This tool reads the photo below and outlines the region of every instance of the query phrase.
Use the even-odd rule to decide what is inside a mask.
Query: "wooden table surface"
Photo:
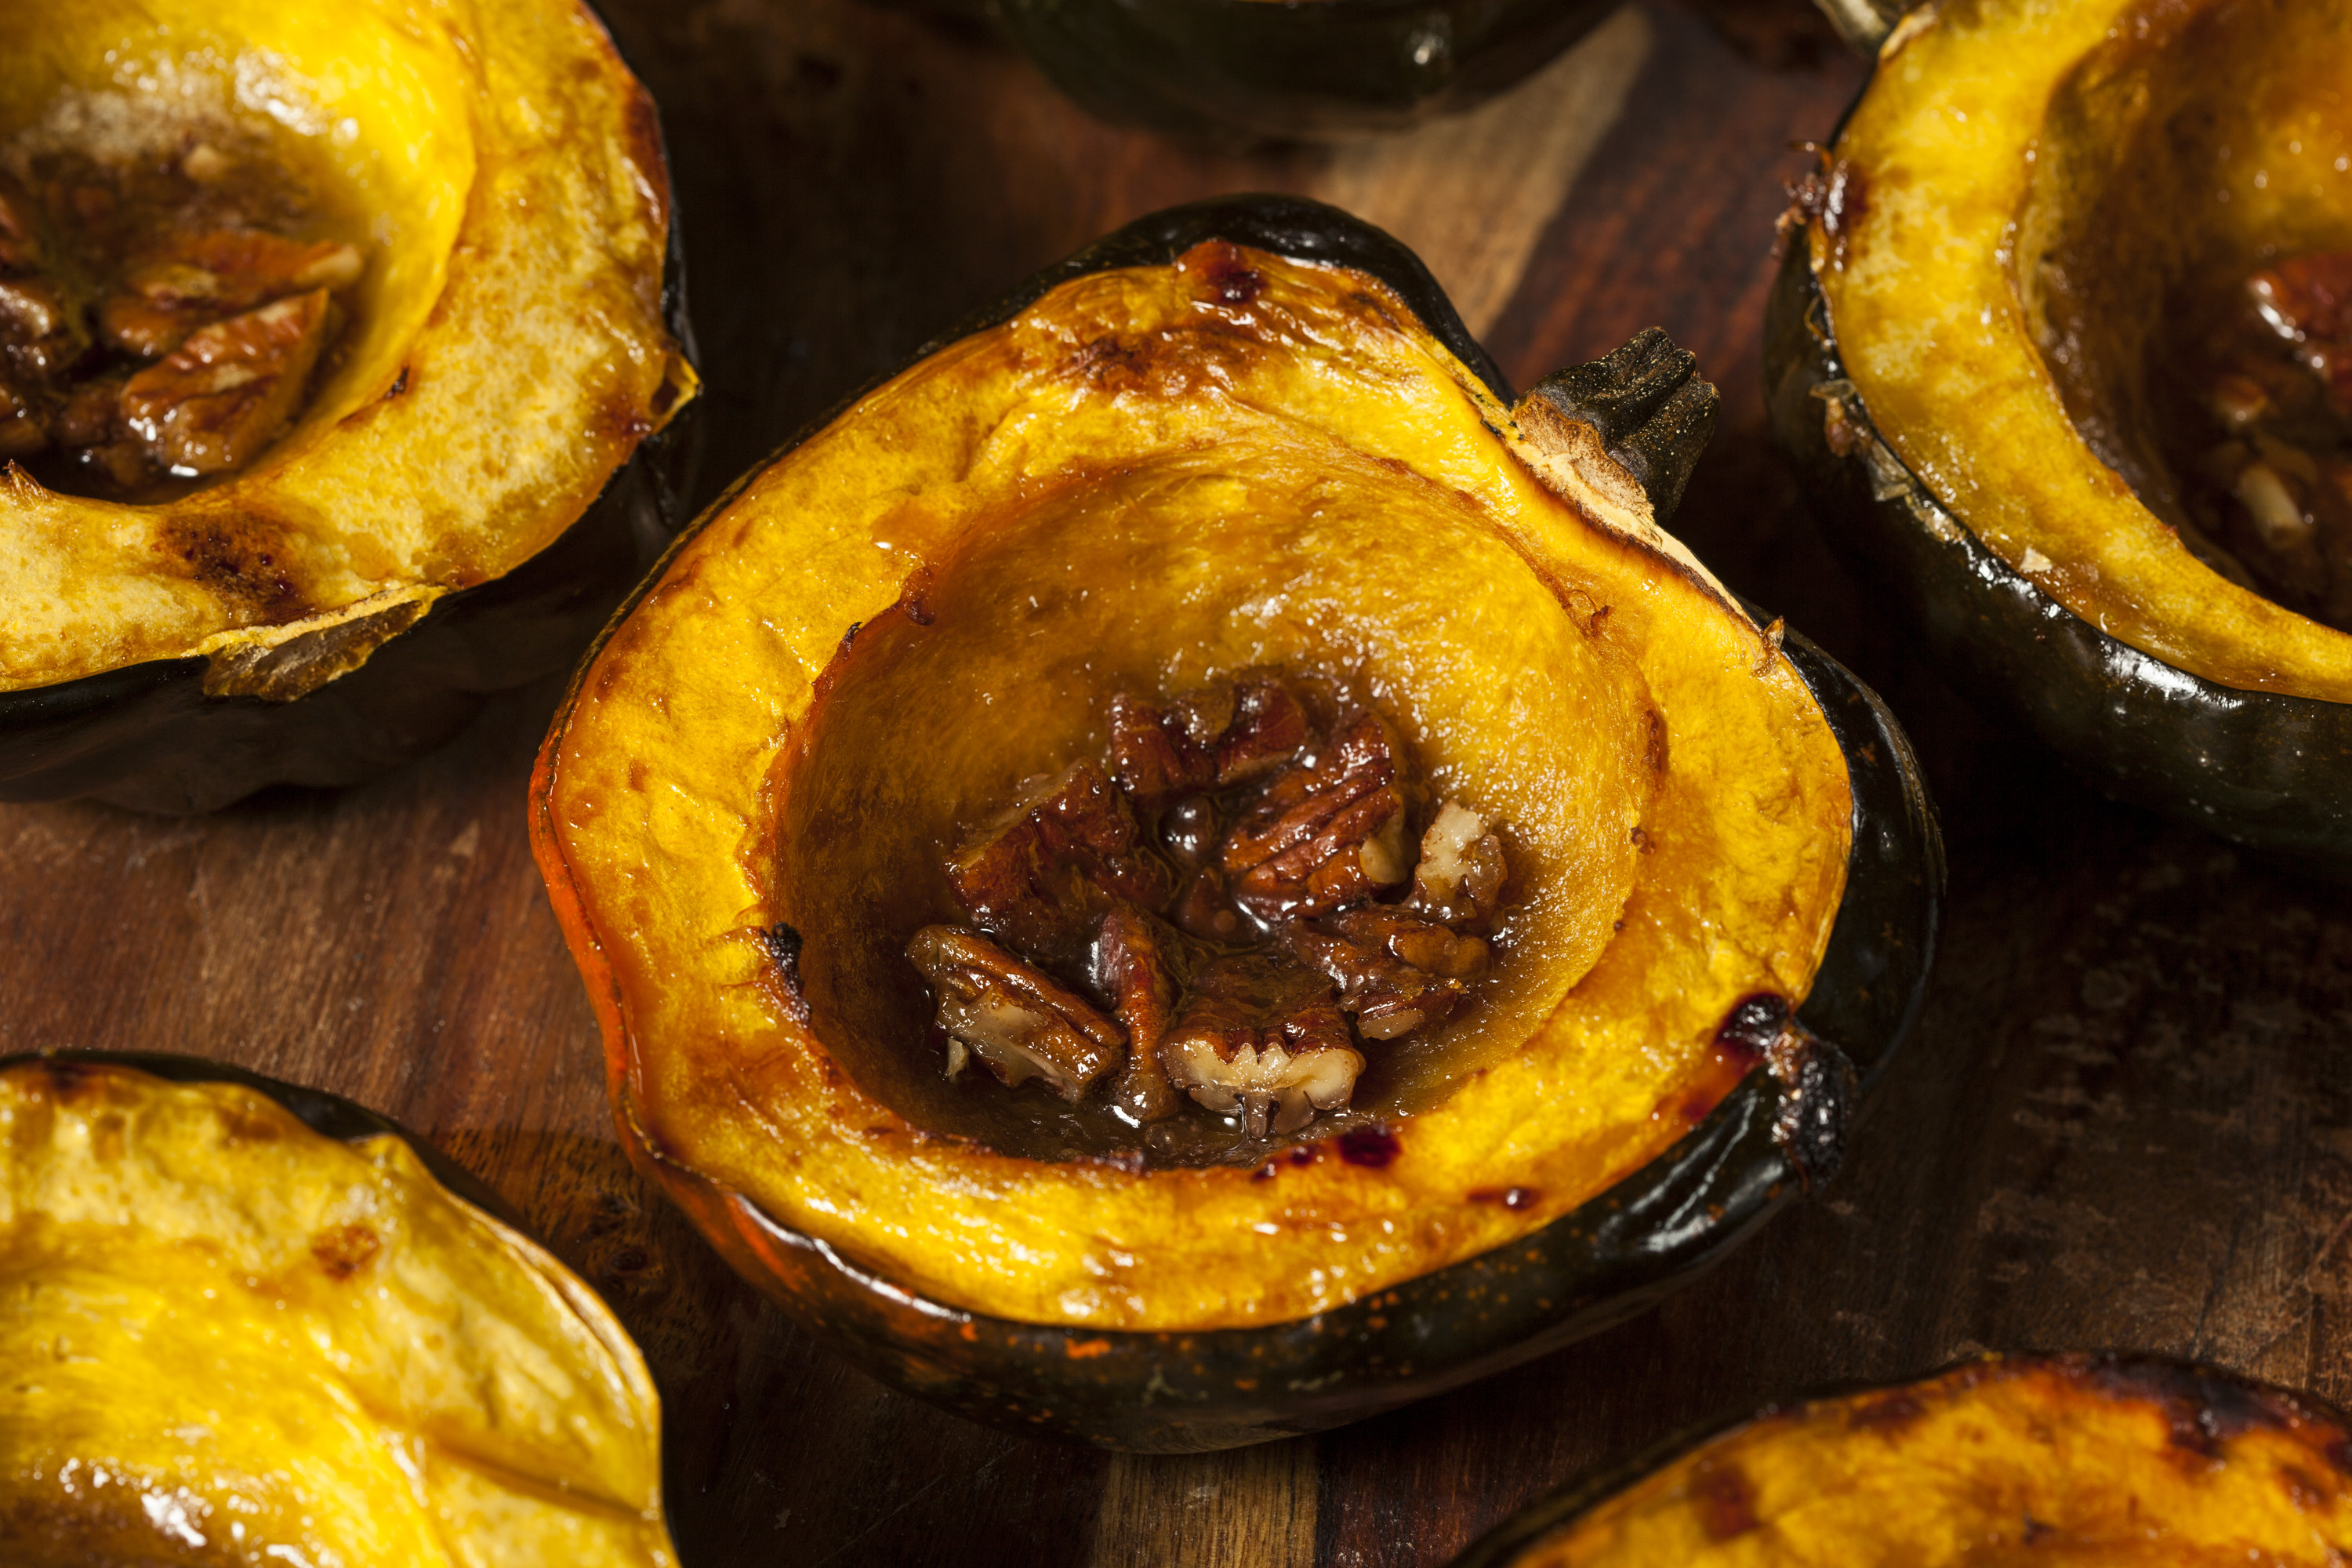
[[[2249,862],[2217,842],[2103,801],[1953,696],[1825,552],[1765,433],[1756,345],[1791,140],[1825,134],[1863,74],[1780,0],[1717,0],[1740,46],[1693,9],[1637,6],[1497,106],[1404,139],[1334,152],[1218,153],[1090,122],[1024,64],[963,23],[837,0],[614,0],[614,30],[665,106],[709,387],[706,493],[963,311],[1132,215],[1218,191],[1277,187],[1343,200],[1419,247],[1518,384],[1662,323],[1724,388],[1723,425],[1675,526],[1727,579],[1844,658],[1889,698],[1924,754],[1950,842],[1949,931],[1923,1020],[1835,1182],[1664,1308],[1501,1378],[1324,1436],[1200,1458],[1118,1457],[997,1434],[879,1387],[816,1345],[735,1279],[623,1162],[607,1121],[595,1028],[525,845],[524,781],[552,689],[505,698],[444,752],[345,794],[276,791],[205,820],[146,819],[85,804],[0,809],[0,1050],[102,1046],[199,1052],[354,1096],[427,1134],[503,1192],[638,1334],[667,1394],[674,1534],[690,1565],[1434,1564],[1543,1491],[1690,1425],[1840,1380],[1901,1378],[1985,1348],[2126,1347],[2203,1358],[2339,1399],[2352,1393],[2343,1309],[2352,1282],[2352,897]]]

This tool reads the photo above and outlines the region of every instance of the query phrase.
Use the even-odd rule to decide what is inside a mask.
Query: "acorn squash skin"
[[[59,1051],[1,1058],[13,1142],[5,1282],[19,1344],[52,1312],[59,1342],[74,1339],[88,1372],[21,1385],[0,1423],[9,1449],[0,1545],[38,1563],[126,1558],[254,1563],[306,1547],[393,1551],[402,1561],[556,1560],[658,1568],[676,1563],[661,1507],[659,1401],[640,1354],[596,1293],[537,1246],[508,1205],[478,1179],[396,1122],[343,1098],[194,1057],[138,1052]],[[156,1404],[193,1422],[157,1444],[139,1366],[212,1370]],[[154,1272],[117,1276],[89,1232],[121,1226],[126,1247],[155,1250]],[[75,1490],[62,1459],[112,1466],[124,1494]]]
[[[1836,324],[1817,275],[1830,177],[1800,197],[1768,304],[1763,349],[1766,395],[1776,443],[1796,468],[1832,544],[1889,597],[1940,671],[1979,705],[2028,731],[2103,793],[2221,836],[2284,867],[2331,880],[2352,879],[2352,702],[2208,678],[2122,640],[2061,602],[1984,542],[1956,508],[1894,449],[1849,374]],[[1872,87],[1867,83],[1830,138],[1828,160]],[[2209,627],[2230,625],[2228,605],[2218,592],[2205,618]],[[2052,374],[2039,363],[2017,379],[2049,381]],[[2119,582],[2113,596],[2128,604],[2131,584]],[[2237,663],[2245,671],[2259,665],[2251,649]],[[2217,590],[2237,591],[2215,574]]]
[[[1528,1507],[1476,1541],[1450,1568],[1575,1568],[1836,1563],[1864,1568],[2018,1561],[2126,1564],[2259,1561],[2319,1568],[2352,1542],[2346,1418],[2320,1399],[2264,1385],[2221,1369],[2136,1355],[1987,1356],[1906,1384],[1843,1387],[1671,1439]]]
[[[1271,1439],[1355,1420],[1490,1373],[1642,1310],[1717,1258],[1788,1196],[1833,1172],[1845,1120],[1915,1016],[1934,939],[1942,878],[1940,840],[1906,742],[1877,700],[1808,643],[1790,636],[1784,648],[1822,711],[1849,772],[1853,821],[1843,899],[1799,1021],[1825,1040],[1785,1087],[1768,1071],[1735,1069],[1696,1127],[1631,1176],[1515,1242],[1289,1321],[1234,1329],[1137,1330],[1027,1322],[934,1299],[776,1219],[741,1194],[678,1158],[636,1118],[638,1065],[563,849],[553,801],[571,702],[550,737],[534,784],[534,843],[560,915],[598,1000],[624,1144],[740,1272],[862,1367],[906,1391],[985,1422],[1135,1451],[1198,1451]],[[1418,262],[1385,235],[1326,206],[1278,197],[1210,202],[1147,217],[1043,274],[941,342],[1007,321],[1062,284],[1095,273],[1167,265],[1216,239],[1286,258],[1343,265],[1376,278],[1499,400],[1508,390]],[[1644,465],[1655,491],[1675,495],[1709,424],[1676,405],[1651,434],[1680,429],[1679,454],[1646,451],[1602,414],[1590,418],[1629,468]],[[1353,1145],[1337,1140],[1339,1159],[1377,1167],[1388,1147],[1378,1131]],[[797,932],[778,931],[772,951],[786,975],[797,957]],[[1552,402],[1573,402],[1574,374],[1546,383]],[[713,506],[697,531],[722,513],[756,475]],[[575,683],[573,702],[593,676],[593,654]],[[622,637],[633,606],[606,636]]]
[[[1473,107],[1530,75],[1608,17],[1618,0],[1320,0],[1301,4],[1248,0],[1150,0],[1119,5],[1095,0],[1012,0],[995,13],[1003,26],[1064,91],[1097,115],[1181,133],[1308,140],[1405,128],[1434,116]]]
[[[688,308],[683,227],[667,181],[667,150],[656,109],[639,88],[641,110],[625,132],[663,185],[658,197],[667,216],[660,287],[660,318],[686,374],[682,405],[642,422],[633,449],[576,519],[541,550],[504,574],[438,595],[404,627],[362,649],[354,666],[293,698],[207,692],[214,661],[202,657],[146,660],[48,685],[0,691],[0,802],[91,799],[142,812],[178,816],[215,810],[273,784],[333,788],[363,782],[418,758],[451,739],[493,696],[564,671],[676,534],[699,465],[703,427],[691,374],[698,359]],[[615,41],[604,38],[622,71],[628,68]],[[333,637],[334,627],[296,642]]]

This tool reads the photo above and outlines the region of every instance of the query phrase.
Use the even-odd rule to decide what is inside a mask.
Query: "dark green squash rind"
[[[1916,1384],[1932,1382],[1967,1368],[2043,1364],[2104,1385],[2117,1397],[2151,1399],[2167,1406],[2177,1430],[2212,1434],[2296,1420],[2346,1426],[2346,1416],[2317,1396],[2275,1387],[2219,1368],[2136,1352],[2073,1352],[1967,1360],[1898,1384],[1839,1383],[1750,1412],[1714,1419],[1656,1442],[1624,1461],[1575,1480],[1515,1513],[1475,1541],[1446,1568],[1513,1568],[1524,1554],[1630,1487],[1734,1430],[1789,1409],[1823,1401],[1876,1394],[1896,1395]]]
[[[2352,879],[2352,705],[2220,686],[2115,640],[2055,601],[1991,552],[1885,447],[1845,376],[1823,300],[1801,237],[1792,237],[1767,309],[1764,376],[1775,438],[1805,479],[1804,489],[1832,542],[1882,585],[1940,668],[1979,704],[2021,725],[2100,789],[2311,873]],[[1831,395],[1840,395],[1855,442],[1845,458],[1831,450],[1825,426]]]
[[[1256,1328],[1190,1332],[1097,1331],[1015,1322],[925,1300],[666,1155],[635,1116],[625,1079],[614,1082],[615,1115],[632,1158],[678,1203],[730,1263],[804,1326],[878,1379],[982,1422],[1135,1451],[1204,1451],[1328,1428],[1429,1396],[1544,1353],[1645,1310],[1721,1258],[1791,1194],[1829,1173],[1801,1168],[1775,1134],[1795,1108],[1835,1130],[1853,1108],[1843,1102],[1799,1107],[1760,1067],[1673,1148],[1609,1192],[1522,1240],[1312,1318]],[[1847,884],[1821,973],[1797,1017],[1853,1064],[1860,1086],[1874,1083],[1917,1014],[1937,929],[1944,870],[1940,836],[1908,741],[1876,696],[1802,637],[1789,637],[1786,649],[1817,697],[1846,757],[1855,801]],[[1152,214],[1047,271],[915,357],[1010,317],[1068,278],[1109,268],[1166,264],[1209,238],[1360,268],[1382,279],[1505,403],[1510,391],[1418,260],[1390,237],[1335,208],[1284,197],[1235,197]],[[1846,1074],[1818,1077],[1834,1094]]]
[[[1616,8],[1619,0],[1005,0],[992,9],[1011,37],[1066,93],[1099,116],[1193,135],[1313,139],[1404,128],[1440,114],[1467,109],[1519,82],[1588,33]]]
[[[89,798],[135,810],[174,816],[214,810],[274,784],[333,787],[358,783],[416,759],[448,741],[496,694],[565,671],[675,537],[694,485],[702,443],[699,403],[689,403],[662,430],[642,442],[579,518],[547,547],[505,575],[441,597],[412,626],[377,647],[362,666],[292,701],[205,695],[205,658],[147,661],[46,687],[0,693],[0,803]],[[664,268],[663,316],[688,363],[698,363],[687,307],[683,227],[673,201]]]

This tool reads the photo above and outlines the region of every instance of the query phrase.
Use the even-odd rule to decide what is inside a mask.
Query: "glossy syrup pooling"
[[[2179,473],[2183,504],[2198,528],[2229,555],[2221,569],[2239,565],[2252,587],[2280,605],[2352,631],[2352,251],[2295,256],[2206,293],[2204,308],[2185,311],[2157,402],[2164,441]]]
[[[86,114],[83,135],[34,132],[0,150],[0,458],[20,465],[50,489],[134,502],[163,500],[247,466],[299,416],[345,332],[352,291],[365,269],[359,219],[338,209],[322,170],[306,169],[300,141],[209,117],[178,123]]]
[[[1108,757],[1081,759],[1035,787],[959,848],[946,872],[968,922],[925,926],[907,951],[932,988],[944,1069],[954,1078],[977,1062],[1008,1089],[1036,1082],[1074,1105],[1093,1104],[1160,1151],[1199,1141],[1186,1127],[1213,1117],[1253,1145],[1347,1109],[1370,1051],[1456,1015],[1486,972],[1508,869],[1495,825],[1456,801],[1417,812],[1417,786],[1395,729],[1371,708],[1324,697],[1311,682],[1262,671],[1169,700],[1122,692],[1111,700]]]

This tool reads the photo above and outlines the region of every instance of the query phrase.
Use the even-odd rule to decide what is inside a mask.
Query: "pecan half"
[[[298,409],[313,367],[329,335],[331,299],[323,289],[277,301],[202,329],[189,335],[169,357],[131,377],[121,391],[121,405],[125,425],[152,448],[156,465],[184,475],[214,473],[240,466],[258,452]]]
[[[1180,1110],[1180,1100],[1160,1058],[1160,1047],[1172,1019],[1185,970],[1189,967],[1178,939],[1162,922],[1140,910],[1123,908],[1106,917],[1098,930],[1091,968],[1096,986],[1113,999],[1116,1017],[1126,1032],[1129,1045],[1127,1067],[1112,1093],[1114,1106],[1139,1124],[1164,1120]]]
[[[299,241],[261,231],[238,230],[196,234],[182,239],[168,252],[152,255],[127,271],[122,290],[108,298],[99,310],[100,335],[110,345],[144,357],[160,357],[174,350],[197,328],[243,313],[265,302],[320,289],[340,289],[356,281],[363,269],[362,253],[348,243]]]
[[[1311,916],[1355,903],[1403,882],[1411,870],[1403,850],[1407,805],[1397,781],[1399,747],[1393,731],[1377,714],[1366,712],[1343,727],[1311,754],[1276,775],[1225,839],[1220,858],[1234,900],[1265,921]]]
[[[1424,832],[1408,908],[1434,920],[1459,927],[1486,927],[1498,910],[1508,869],[1499,840],[1486,817],[1455,802],[1446,801]]]
[[[1315,921],[1296,923],[1284,928],[1285,942],[1301,961],[1322,972],[1339,986],[1339,1005],[1367,1040],[1389,1040],[1451,1016],[1466,995],[1468,984],[1485,972],[1490,955],[1486,942],[1400,908],[1368,903]]]
[[[1179,1014],[1160,1043],[1160,1055],[1171,1082],[1210,1110],[1240,1115],[1251,1139],[1297,1131],[1321,1110],[1346,1106],[1364,1065],[1328,980],[1278,958],[1246,954],[1212,959],[1202,966]]]
[[[1261,675],[1182,695],[1165,708],[1125,692],[1113,697],[1110,712],[1111,773],[1144,810],[1154,811],[1171,800],[1260,778],[1290,759],[1312,736],[1307,712],[1291,689],[1276,677]]]
[[[1081,996],[975,931],[933,924],[918,931],[906,951],[935,989],[939,1023],[950,1037],[947,1076],[957,1077],[967,1063],[967,1048],[1008,1087],[1016,1087],[1032,1077],[1041,1078],[1066,1100],[1076,1100],[1125,1054],[1126,1042],[1118,1026]]]
[[[1126,799],[1095,763],[1083,760],[1001,817],[952,859],[946,869],[955,892],[978,925],[1011,945],[1048,963],[1078,963],[1102,916],[1121,900],[1153,909],[1166,902],[1173,880],[1167,868],[1139,847],[1137,823]]]

